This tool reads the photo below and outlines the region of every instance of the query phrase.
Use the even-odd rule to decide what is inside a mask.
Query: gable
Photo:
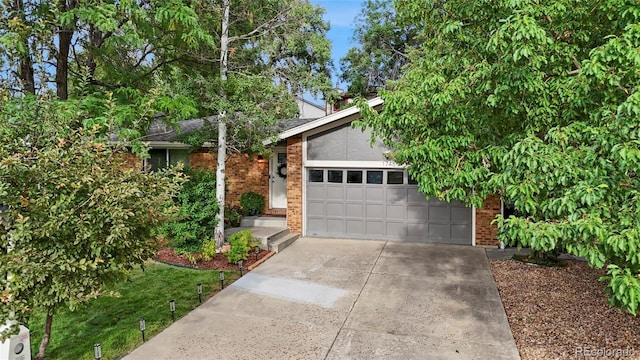
[[[351,121],[342,125],[311,135],[307,136],[307,159],[312,160],[335,161],[384,161],[386,152],[390,149],[378,141],[374,144],[370,143],[371,133],[369,130],[362,131],[361,129],[351,127]]]

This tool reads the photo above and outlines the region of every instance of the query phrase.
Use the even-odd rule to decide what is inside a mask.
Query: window
[[[362,183],[363,178],[362,171],[348,170],[347,173],[347,183]]]
[[[383,171],[367,171],[367,184],[382,184],[383,182]]]
[[[324,171],[322,170],[309,170],[309,182],[323,182],[324,180]]]
[[[331,183],[342,183],[343,181],[343,171],[341,170],[328,170],[328,182]]]
[[[410,176],[409,175],[408,183],[412,185],[414,185],[418,184],[418,182]]]
[[[188,167],[189,163],[189,158],[190,154],[189,150],[185,149],[149,149],[149,158],[145,159],[144,163],[145,169],[149,169],[151,171],[155,171],[166,168],[170,165],[172,166],[181,163]]]
[[[145,167],[152,171],[156,171],[167,167],[168,149],[149,149],[149,157],[146,161]]]
[[[403,184],[404,182],[404,172],[400,171],[388,171],[387,174],[387,184]]]

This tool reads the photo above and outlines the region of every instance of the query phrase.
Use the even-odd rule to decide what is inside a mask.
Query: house
[[[457,201],[449,203],[432,198],[427,200],[417,189],[417,185],[401,166],[387,159],[388,149],[381,144],[370,145],[370,133],[350,126],[352,121],[359,119],[360,113],[358,107],[352,107],[315,119],[299,119],[284,121],[276,142],[264,141],[272,150],[270,159],[244,154],[228,155],[226,171],[227,187],[227,205],[237,205],[241,194],[252,190],[265,196],[265,214],[286,216],[286,222],[291,231],[304,236],[367,239],[492,246],[498,246],[496,225],[490,223],[503,209],[498,196],[490,196],[481,208],[470,208]],[[172,131],[162,132],[152,129],[149,139],[153,148],[150,161],[167,164],[178,161],[188,162],[191,166],[215,170],[217,156],[206,148],[190,153],[187,146],[172,141]],[[183,131],[202,125],[202,118],[180,123]],[[383,99],[375,98],[368,101],[369,105],[378,110],[382,109]]]

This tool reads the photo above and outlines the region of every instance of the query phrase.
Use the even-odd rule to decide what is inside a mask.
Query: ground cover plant
[[[175,299],[175,319],[180,318],[198,306],[197,284],[202,283],[204,301],[220,291],[219,272],[215,271],[189,269],[150,262],[146,262],[144,270],[138,269],[132,271],[129,278],[105,289],[104,295],[73,311],[66,309],[60,311],[53,325],[53,334],[45,359],[74,360],[93,359],[93,345],[100,342],[104,360],[119,358],[141,344],[142,340],[138,325],[139,318],[144,316],[146,323],[145,335],[147,339],[158,333],[172,323],[168,300]],[[36,352],[42,333],[45,316],[41,311],[30,317],[29,324],[31,335],[32,355]],[[225,286],[237,279],[239,274],[235,271],[225,271]]]

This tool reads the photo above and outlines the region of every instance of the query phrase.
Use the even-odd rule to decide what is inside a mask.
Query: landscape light
[[[175,321],[175,300],[173,299],[172,298],[169,302],[171,314],[172,316],[172,321]]]
[[[97,342],[94,346],[94,356],[96,360],[100,360],[102,358],[101,349],[101,345],[98,343]]]
[[[243,274],[243,260],[239,260],[238,262],[238,266],[240,271],[240,275],[242,278]]]
[[[220,271],[219,274],[219,278],[221,285],[221,289],[224,289],[224,282],[225,276],[223,271]]]
[[[139,320],[139,328],[141,332],[142,336],[142,341],[145,342],[145,335],[146,325],[145,320],[142,316]]]
[[[197,292],[200,305],[202,302],[202,285],[203,284],[199,283],[197,285]]]

